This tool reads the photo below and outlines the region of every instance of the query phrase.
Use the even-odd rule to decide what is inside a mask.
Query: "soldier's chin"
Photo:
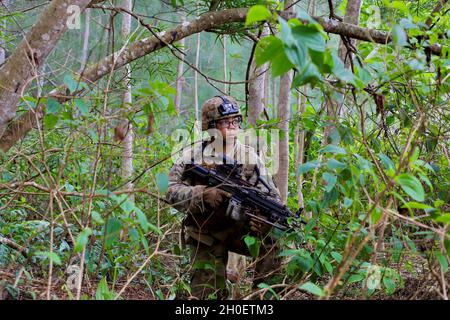
[[[226,137],[225,135],[226,142],[234,142],[234,139],[237,137],[238,133],[239,132],[229,131],[227,132],[226,133]]]

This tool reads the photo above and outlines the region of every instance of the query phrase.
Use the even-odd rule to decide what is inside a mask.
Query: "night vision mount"
[[[239,113],[239,109],[237,105],[230,102],[226,97],[222,96],[217,96],[215,97],[220,97],[223,101],[223,102],[218,108],[219,113],[223,116],[225,117],[226,116],[234,114]]]

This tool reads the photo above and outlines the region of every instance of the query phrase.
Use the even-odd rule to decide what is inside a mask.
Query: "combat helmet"
[[[211,128],[216,128],[216,121],[232,117],[240,116],[242,119],[242,115],[238,105],[235,99],[231,97],[227,96],[216,96],[211,98],[204,103],[202,107],[202,131],[205,131]]]

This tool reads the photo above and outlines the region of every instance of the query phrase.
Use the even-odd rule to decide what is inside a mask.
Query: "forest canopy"
[[[254,263],[262,246],[256,236],[244,237],[250,256],[230,254],[227,268],[230,299],[448,299],[450,248],[450,13],[449,1],[331,0],[186,0],[156,1],[134,0],[1,0],[0,5],[0,261],[0,299],[145,299],[150,300],[192,298],[189,272],[193,267],[180,232],[185,214],[166,200],[171,169],[180,150],[208,135],[201,132],[202,104],[216,95],[234,97],[243,116],[240,138],[256,150],[267,166],[280,193],[279,202],[293,212],[300,208],[303,224],[294,224],[288,233],[275,228],[270,232],[278,244],[281,262],[277,275],[253,287]]]

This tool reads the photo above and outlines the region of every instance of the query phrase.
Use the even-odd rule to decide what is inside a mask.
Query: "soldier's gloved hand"
[[[258,218],[251,217],[250,220],[250,229],[258,236],[263,236],[267,234],[270,231],[271,227],[270,225],[263,222],[257,219]]]
[[[230,196],[230,194],[220,189],[216,188],[205,188],[204,192],[203,193],[203,202],[213,210],[216,209],[225,202],[229,200]]]

